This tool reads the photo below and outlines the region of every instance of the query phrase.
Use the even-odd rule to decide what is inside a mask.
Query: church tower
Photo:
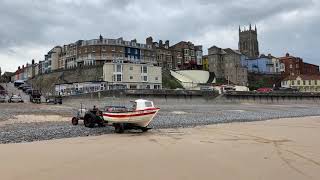
[[[255,25],[255,29],[252,29],[252,27],[250,23],[249,30],[246,30],[245,27],[243,31],[239,25],[239,42],[238,46],[241,53],[247,56],[249,57],[247,58],[255,58],[259,57],[259,45],[257,35],[257,28]]]

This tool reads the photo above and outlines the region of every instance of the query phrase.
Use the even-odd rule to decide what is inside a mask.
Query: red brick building
[[[303,69],[302,74],[319,74],[319,66],[317,65],[307,63],[303,63]]]
[[[317,65],[306,63],[303,62],[303,59],[300,59],[302,58],[291,56],[288,52],[285,57],[280,57],[280,62],[285,64],[285,70],[282,74],[283,77],[291,76],[304,75],[310,75],[319,74],[319,66]]]

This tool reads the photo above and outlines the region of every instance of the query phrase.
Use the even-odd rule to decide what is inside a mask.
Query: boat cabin
[[[142,99],[137,99],[139,100],[132,101],[133,105],[133,108],[132,109],[137,111],[144,110],[152,108],[155,108],[153,102],[151,101],[146,100]]]

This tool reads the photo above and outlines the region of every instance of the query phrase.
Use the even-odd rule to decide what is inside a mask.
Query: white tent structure
[[[170,71],[171,75],[180,82],[182,86],[186,89],[195,90],[200,90],[200,85],[208,83],[209,77],[210,79],[210,74],[208,71],[196,70],[182,70],[180,71]],[[215,79],[214,78],[213,82],[209,82],[211,83],[215,83]]]

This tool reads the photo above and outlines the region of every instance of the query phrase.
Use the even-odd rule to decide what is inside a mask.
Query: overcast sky
[[[140,42],[144,43],[146,37],[153,36],[154,40],[170,40],[171,45],[180,41],[191,41],[198,45],[203,45],[206,53],[208,48],[214,45],[224,48],[238,49],[238,25],[257,24],[260,47],[260,52],[266,54],[270,53],[276,56],[283,56],[286,52],[301,57],[306,61],[320,65],[318,50],[320,43],[320,0],[279,0],[275,1],[263,0],[209,0],[44,0],[0,0],[0,66],[3,71],[14,71],[20,65],[30,62],[33,58],[38,61],[43,59],[45,53],[55,46],[74,42],[80,39],[97,39],[100,33],[106,38],[115,38],[122,37],[127,40],[131,40],[135,38]]]

